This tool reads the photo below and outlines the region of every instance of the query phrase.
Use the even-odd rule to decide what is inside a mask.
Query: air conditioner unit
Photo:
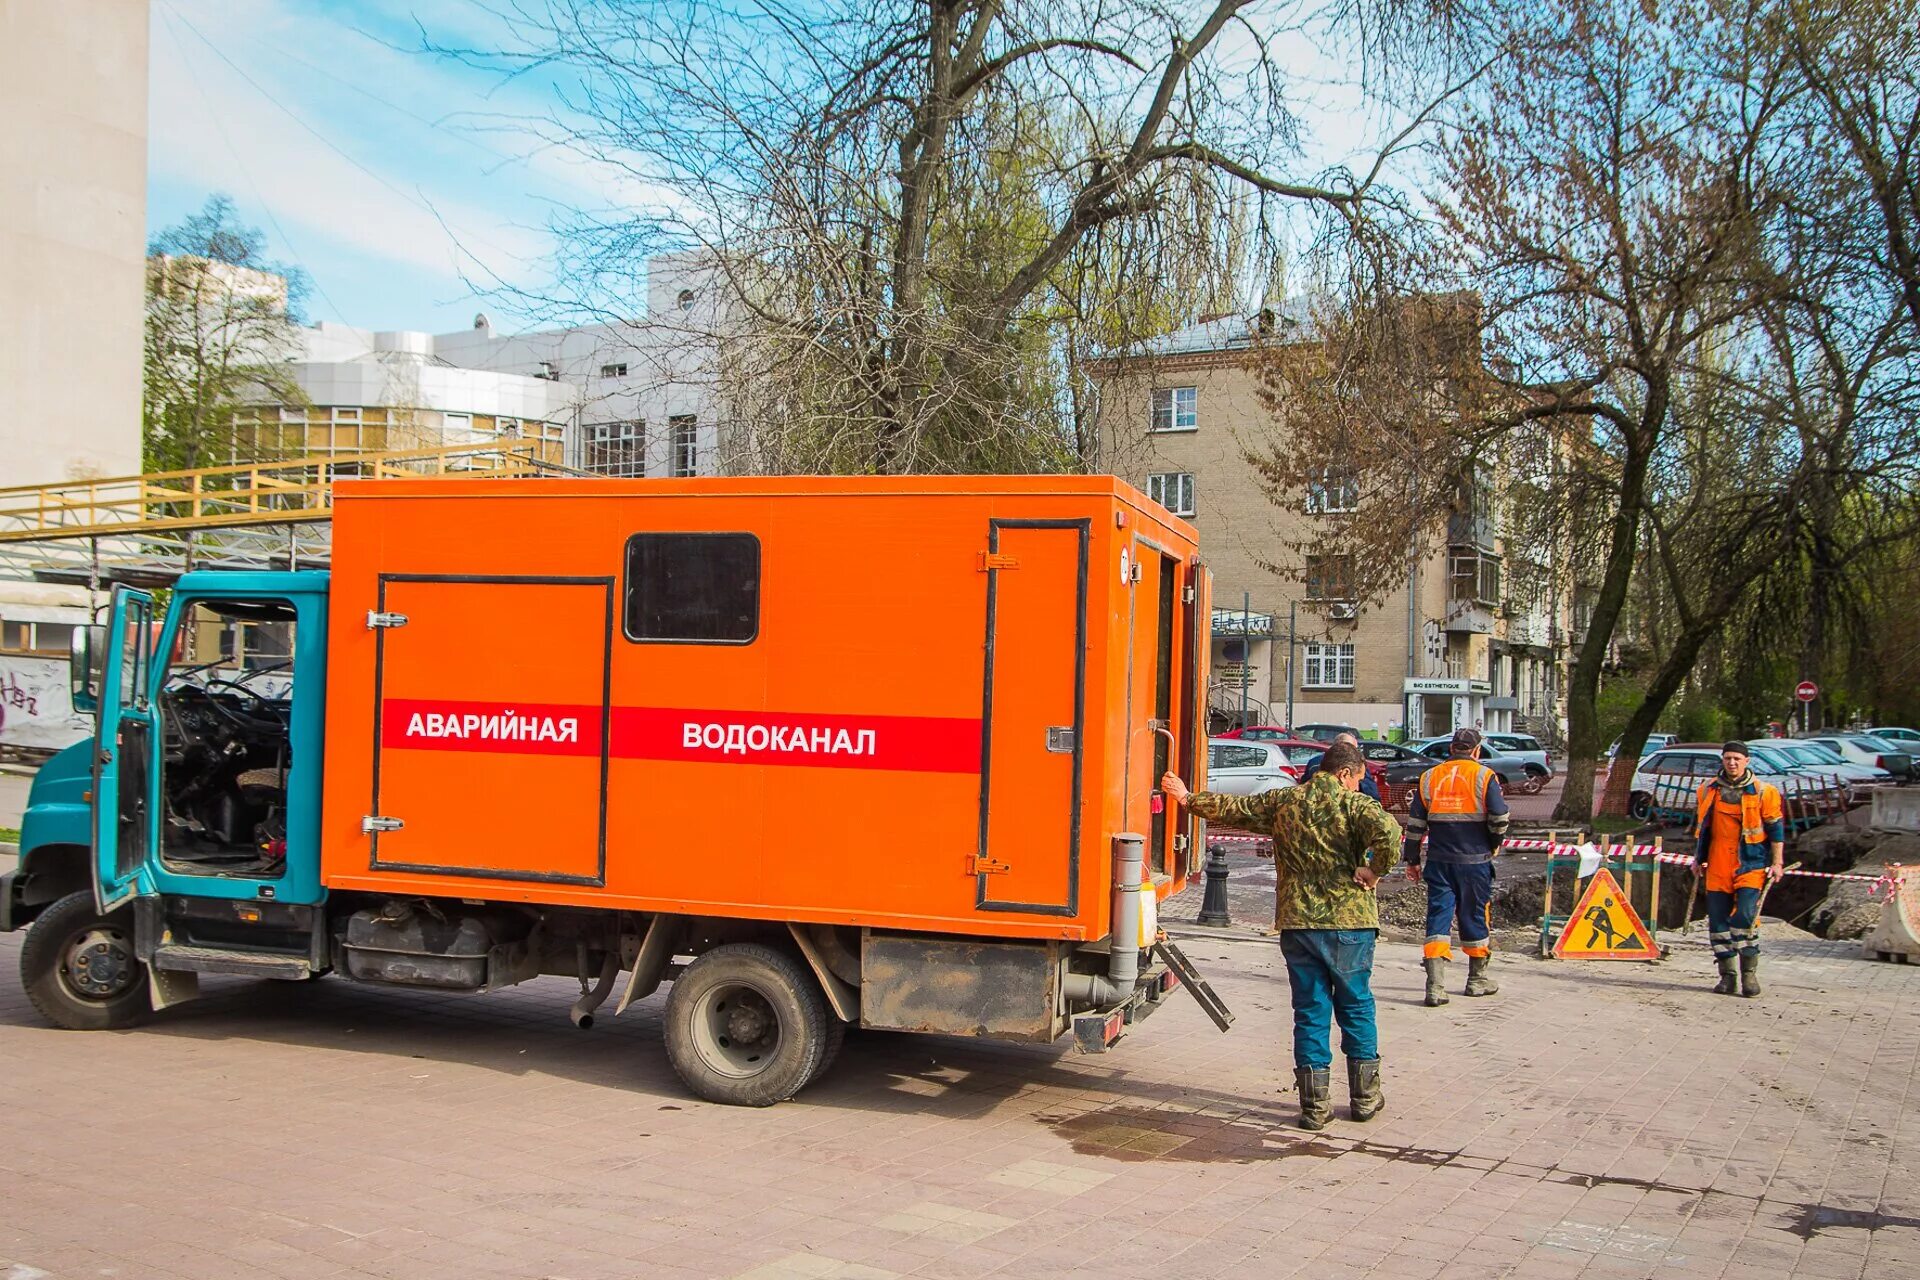
[[[1357,604],[1344,602],[1331,604],[1328,609],[1328,615],[1331,620],[1351,621],[1357,618]]]

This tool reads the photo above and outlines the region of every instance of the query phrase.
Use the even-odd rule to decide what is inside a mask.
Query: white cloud
[[[311,20],[283,4],[221,0],[158,0],[154,7],[150,81],[150,149],[154,175],[264,203],[287,234],[302,244],[318,238],[375,258],[439,274],[523,281],[549,251],[549,237],[529,223],[529,196],[511,173],[495,176],[496,204],[486,171],[501,162],[456,140],[290,61],[293,56],[323,67],[431,120],[433,112],[408,103],[447,81],[418,60],[387,50],[336,23]]]

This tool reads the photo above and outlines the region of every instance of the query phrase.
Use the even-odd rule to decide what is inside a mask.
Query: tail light
[[[1875,766],[1882,769],[1887,769],[1885,757],[1880,755],[1876,755],[1875,760]]]

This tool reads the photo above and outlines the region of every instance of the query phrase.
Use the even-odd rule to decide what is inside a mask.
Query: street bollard
[[[1230,873],[1224,848],[1216,843],[1209,846],[1204,868],[1205,876],[1204,896],[1197,922],[1203,926],[1226,927],[1231,925],[1227,888],[1227,882]]]

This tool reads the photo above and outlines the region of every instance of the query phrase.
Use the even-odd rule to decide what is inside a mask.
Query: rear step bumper
[[[1222,1032],[1228,1030],[1235,1018],[1176,945],[1168,941],[1155,944],[1154,954],[1160,962],[1149,966],[1132,996],[1109,1008],[1075,1015],[1070,1020],[1076,1047],[1080,1053],[1104,1053],[1123,1036],[1127,1027],[1157,1011],[1175,988],[1184,986]]]
[[[166,971],[293,980],[303,980],[314,971],[305,957],[172,944],[163,944],[155,949],[150,962],[153,968]]]

